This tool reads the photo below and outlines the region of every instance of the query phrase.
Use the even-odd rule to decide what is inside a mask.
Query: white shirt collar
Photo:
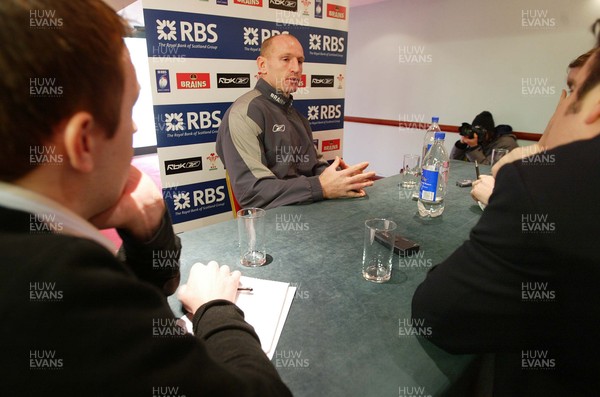
[[[112,241],[107,238],[93,225],[72,211],[53,200],[34,192],[20,187],[16,185],[7,183],[0,181],[0,206],[29,213],[34,214],[36,223],[42,222],[48,227],[43,230],[49,230],[54,232],[92,240],[107,248],[110,252],[115,253],[116,249]]]

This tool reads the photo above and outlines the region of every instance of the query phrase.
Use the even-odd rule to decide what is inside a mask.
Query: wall
[[[459,125],[463,122],[471,122],[475,115],[484,110],[491,111],[497,124],[511,124],[516,131],[541,133],[555,108],[561,89],[565,87],[566,67],[570,61],[593,46],[594,40],[589,28],[596,18],[600,17],[600,0],[535,0],[513,1],[485,0],[388,0],[383,3],[351,8],[346,87],[346,115],[417,122],[430,120],[431,116],[438,115],[442,124]],[[378,174],[386,176],[397,172],[402,153],[419,152],[421,131],[345,122],[344,156],[349,164],[368,159]],[[458,138],[456,134],[448,134],[449,145]]]

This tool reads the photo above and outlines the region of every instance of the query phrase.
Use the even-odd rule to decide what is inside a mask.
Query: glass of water
[[[420,156],[416,154],[405,154],[403,157],[403,166],[401,170],[401,186],[406,189],[414,189],[418,183],[420,179]]]
[[[509,153],[509,149],[498,148],[497,149],[493,149],[492,153],[491,162],[491,166],[492,166],[498,162],[502,157]]]

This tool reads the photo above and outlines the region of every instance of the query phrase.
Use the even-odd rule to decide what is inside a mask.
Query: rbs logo
[[[341,105],[323,105],[319,106],[318,105],[314,106],[308,106],[308,120],[310,121],[340,118],[342,114],[341,109]]]
[[[205,42],[214,43],[218,40],[217,28],[217,24],[206,24],[198,22],[193,23],[185,21],[179,21],[179,30],[176,25],[176,21],[170,20],[162,20],[156,19],[156,29],[158,36],[158,40],[175,41],[179,40],[183,42],[187,41],[201,43]]]
[[[210,128],[219,128],[221,121],[221,110],[216,110],[212,112],[207,111],[193,112],[187,112],[185,121],[184,123],[183,113],[164,113],[164,130],[169,131],[200,130],[204,130]]]
[[[345,51],[344,37],[340,37],[324,35],[316,34],[309,34],[309,50],[336,52],[341,53]]]
[[[244,36],[243,34],[244,41],[244,45],[256,46],[261,45],[263,41],[273,36],[281,34],[288,34],[288,31],[283,31],[264,29],[259,29],[255,27],[244,27]]]
[[[193,192],[193,200],[194,206],[207,205],[211,204],[215,202],[220,202],[225,199],[224,186],[220,186],[215,189],[213,188],[207,188],[203,190],[197,190]]]

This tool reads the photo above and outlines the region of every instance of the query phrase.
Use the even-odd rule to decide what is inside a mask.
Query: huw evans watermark
[[[302,214],[276,214],[276,221],[275,225],[276,231],[306,231],[310,230],[308,222],[302,222]]]
[[[56,10],[42,9],[33,9],[29,11],[30,20],[29,18],[29,27],[37,29],[58,29],[62,27],[64,23],[63,18],[58,16]]]
[[[178,268],[179,264],[179,256],[180,252],[177,250],[152,250],[152,265],[153,269],[174,269]]]
[[[544,234],[553,233],[556,231],[556,223],[549,220],[549,215],[541,213],[531,213],[529,214],[521,214],[521,232],[529,234],[536,233],[540,233]]]
[[[556,290],[549,288],[549,282],[521,282],[521,297],[522,301],[533,302],[546,302],[555,301],[556,297]]]
[[[302,356],[303,354],[301,350],[289,350],[285,351],[276,351],[274,356],[275,362],[275,366],[279,368],[308,368],[310,365],[310,360]]]
[[[521,366],[523,370],[552,370],[556,368],[556,359],[550,356],[548,350],[525,350],[521,352]]]
[[[57,282],[36,281],[29,283],[29,298],[30,302],[58,302],[63,300],[64,294],[62,290],[57,289]]]
[[[432,54],[426,52],[425,46],[419,45],[406,45],[398,47],[399,51],[399,64],[408,64],[412,65],[421,64],[430,64],[433,62],[433,58]]]
[[[29,350],[29,364],[30,370],[61,370],[64,366],[63,358],[57,357],[57,352],[54,350]]]
[[[152,321],[152,337],[179,337],[183,336],[187,334],[187,330],[181,325],[181,321],[175,318],[153,318]]]
[[[412,318],[400,318],[399,321],[399,337],[413,336],[430,337],[432,334],[432,330],[430,326],[425,326],[424,322],[425,323],[424,319]]]
[[[152,397],[186,397],[186,395],[180,393],[179,388],[178,386],[155,386],[157,387],[152,387]]]
[[[399,386],[399,397],[430,397],[433,395],[426,393],[426,388],[423,386]]]

